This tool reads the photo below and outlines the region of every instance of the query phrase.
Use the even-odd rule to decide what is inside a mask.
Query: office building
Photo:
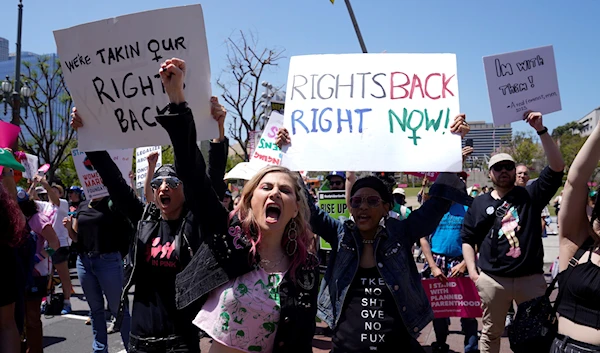
[[[9,60],[9,42],[7,39],[0,37],[0,62],[1,62]]]
[[[578,131],[573,131],[574,134],[579,133],[583,137],[589,136],[592,132],[595,126],[597,125],[600,118],[600,107],[598,107],[579,120],[578,119],[578,123],[581,124],[581,129]]]
[[[498,148],[504,145],[505,147],[512,139],[512,128],[510,124],[495,126],[491,123],[487,123],[484,121],[471,121],[473,122],[468,122],[470,126],[470,131],[463,140],[463,147],[468,139],[472,139],[474,151],[472,155],[474,157],[483,157],[492,155]]]
[[[16,59],[14,53],[10,53],[7,61],[0,61],[0,82],[6,80],[7,75],[12,82],[14,80]],[[24,63],[28,62],[32,64],[36,63],[39,55],[31,52],[22,52],[21,59],[21,74],[27,74],[27,70]],[[7,121],[11,120],[12,113],[9,105],[6,116],[4,113],[4,109],[3,104],[0,107],[0,120]],[[55,53],[50,56],[56,57]],[[52,67],[49,68],[52,70]]]

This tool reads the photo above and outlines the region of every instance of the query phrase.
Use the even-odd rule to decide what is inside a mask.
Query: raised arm
[[[216,97],[212,97],[210,102],[214,105],[213,114],[213,118],[217,121],[219,129],[219,138],[212,140],[209,151],[208,159],[208,174],[211,181],[212,185],[220,200],[222,200],[227,189],[227,186],[224,180],[225,170],[226,170],[227,158],[229,147],[229,140],[225,137],[224,130],[224,123],[226,115],[226,111],[224,107],[220,105]]]
[[[538,112],[527,112],[524,116],[525,120],[534,128],[540,137],[544,151],[548,160],[550,169],[555,172],[563,172],[565,165],[562,155],[558,146],[548,132],[548,129],[543,125],[542,114]]]
[[[576,156],[569,170],[560,206],[559,221],[560,250],[559,254],[561,270],[567,267],[568,261],[589,236],[589,224],[586,213],[586,209],[588,193],[588,188],[587,183],[597,166],[600,159],[600,128],[598,124],[589,137]]]
[[[170,114],[156,117],[159,124],[166,130],[170,137],[173,146],[175,158],[175,165],[179,178],[183,181],[185,200],[186,204],[198,219],[208,227],[214,227],[213,231],[222,231],[228,225],[228,212],[222,205],[206,174],[206,164],[197,144],[196,128],[191,110],[187,106],[183,89],[183,84],[186,70],[184,61],[175,58],[162,63],[160,73],[164,87],[170,99],[169,110]]]
[[[158,159],[158,152],[153,152],[148,155],[147,160],[148,164],[148,168],[144,183],[144,195],[146,199],[146,203],[150,203],[155,201],[154,198],[154,194],[151,186],[151,182],[153,178],[157,163]]]
[[[42,186],[47,192],[49,200],[54,206],[59,207],[60,207],[60,200],[58,196],[52,189],[52,188],[47,181],[46,177],[37,175],[35,176],[34,177],[34,183],[40,183]]]

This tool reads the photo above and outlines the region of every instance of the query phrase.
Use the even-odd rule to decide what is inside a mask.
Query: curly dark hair
[[[12,198],[10,196],[1,183],[0,184],[0,245],[5,245],[14,246],[20,241],[24,233],[25,223],[25,219],[16,201]]]

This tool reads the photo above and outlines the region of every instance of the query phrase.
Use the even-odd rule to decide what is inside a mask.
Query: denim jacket
[[[421,277],[418,273],[412,252],[412,246],[419,238],[427,236],[434,232],[438,224],[451,205],[451,200],[463,203],[467,201],[464,183],[454,174],[442,173],[436,182],[430,189],[431,198],[404,220],[389,218],[380,226],[374,245],[377,268],[394,298],[399,312],[408,331],[415,336],[433,319],[433,312],[421,283]],[[324,321],[332,328],[336,326],[340,317],[346,295],[358,269],[363,249],[362,239],[358,229],[352,221],[341,222],[332,218],[325,212],[313,205],[311,209],[311,226],[313,231],[331,244],[332,250],[326,272],[321,285],[318,301],[318,317]]]
[[[260,260],[258,254],[252,259],[250,237],[255,237],[254,232],[244,232],[237,216],[231,217],[221,204],[210,182],[203,172],[205,164],[203,157],[196,145],[196,129],[191,111],[187,109],[180,114],[160,119],[159,122],[168,133],[172,141],[178,174],[184,185],[186,204],[194,215],[198,215],[199,224],[202,229],[200,245],[187,267],[178,274],[176,280],[176,303],[178,310],[187,307],[198,308],[205,302],[208,293],[231,280],[255,269]],[[315,318],[317,310],[318,280],[318,261],[314,254],[308,254],[314,261],[307,261],[305,266],[300,266],[295,273],[296,280],[292,281],[289,271],[284,277],[280,286],[280,298],[281,308],[273,353],[291,352],[306,353],[312,352],[312,340],[315,328]]]

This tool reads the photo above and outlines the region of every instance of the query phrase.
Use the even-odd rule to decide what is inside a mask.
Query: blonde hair
[[[310,218],[310,212],[304,190],[303,181],[297,173],[291,171],[287,168],[279,166],[270,166],[260,169],[257,174],[247,182],[242,191],[241,199],[238,205],[232,212],[232,216],[237,215],[241,222],[243,231],[247,234],[250,241],[252,243],[251,254],[255,255],[258,247],[262,239],[262,235],[251,206],[251,201],[255,190],[266,175],[272,173],[282,173],[288,175],[294,182],[294,190],[298,204],[298,214],[286,225],[282,239],[282,246],[285,250],[288,245],[289,240],[287,236],[292,222],[296,222],[297,242],[297,248],[295,252],[291,257],[290,275],[295,281],[295,273],[297,268],[307,263],[308,255],[308,250],[314,240],[308,222]]]

